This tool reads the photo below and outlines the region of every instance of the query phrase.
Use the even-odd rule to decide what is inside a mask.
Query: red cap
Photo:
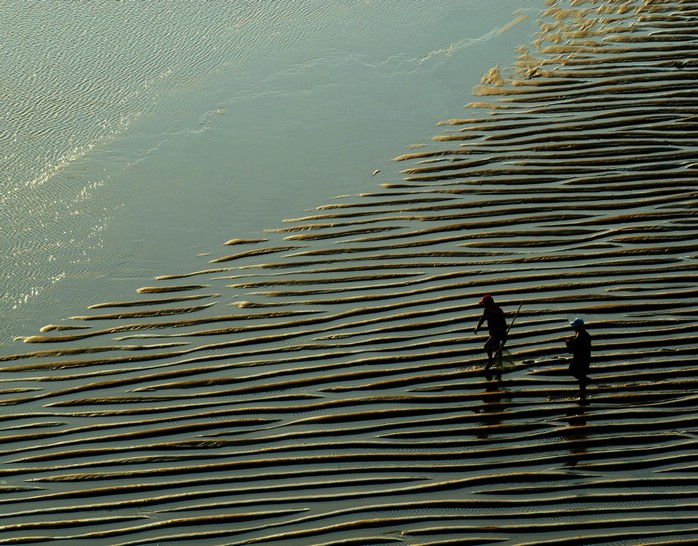
[[[483,297],[479,303],[479,305],[483,305],[488,302],[493,302],[493,299],[491,295],[488,294],[484,296]]]

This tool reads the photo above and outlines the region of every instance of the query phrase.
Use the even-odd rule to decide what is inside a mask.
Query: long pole
[[[495,354],[497,356],[501,356],[501,354],[503,350],[504,345],[508,339],[508,335],[516,319],[523,304],[523,300],[518,307],[516,312],[509,325],[506,332],[507,335],[500,346],[497,350]]]

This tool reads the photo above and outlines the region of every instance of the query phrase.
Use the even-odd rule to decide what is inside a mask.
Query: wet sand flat
[[[2,357],[2,443],[0,544],[221,544],[338,545],[421,544],[692,544],[698,541],[697,425],[698,343],[697,149],[698,1],[584,2],[571,0],[553,4],[541,15],[539,40],[518,50],[511,67],[495,66],[473,92],[464,116],[444,121],[429,146],[412,147],[396,160],[394,173],[376,172],[376,191],[339,197],[270,231],[264,240],[231,239],[205,270],[165,273],[122,301],[103,302],[26,338],[27,351]],[[492,293],[511,321],[520,305],[507,347],[508,363],[485,374],[482,335],[473,334],[484,293]],[[569,320],[584,317],[595,342],[591,384],[585,399],[576,398],[576,383],[568,374],[564,339],[570,335]]]

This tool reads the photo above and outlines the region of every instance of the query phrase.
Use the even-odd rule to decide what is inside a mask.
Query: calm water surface
[[[226,253],[222,243],[231,238],[258,238],[288,217],[296,217],[336,196],[373,190],[380,182],[395,180],[399,168],[389,160],[405,151],[406,146],[428,141],[436,122],[460,115],[474,85],[492,65],[511,63],[516,45],[528,43],[542,2],[463,0],[354,2],[307,0],[145,3],[139,2],[25,2],[6,5],[0,25],[4,38],[0,53],[5,70],[0,89],[3,105],[0,111],[0,223],[1,297],[0,352],[19,350],[12,338],[84,311],[92,303],[127,299],[156,275],[191,271],[206,267],[209,257]],[[509,28],[519,13],[529,18]]]

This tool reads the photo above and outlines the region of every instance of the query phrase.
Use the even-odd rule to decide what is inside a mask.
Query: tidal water
[[[231,238],[263,238],[265,229],[280,226],[284,218],[296,217],[338,195],[359,193],[396,178],[397,168],[391,160],[412,145],[428,141],[436,123],[461,112],[472,87],[491,66],[510,63],[516,46],[530,41],[542,2],[473,0],[397,1],[258,0],[229,2],[15,2],[4,5],[1,18],[0,147],[0,352],[16,351],[15,336],[34,333],[43,325],[81,313],[89,304],[123,299],[157,275],[192,271],[205,266],[210,256],[223,253],[221,245]]]

